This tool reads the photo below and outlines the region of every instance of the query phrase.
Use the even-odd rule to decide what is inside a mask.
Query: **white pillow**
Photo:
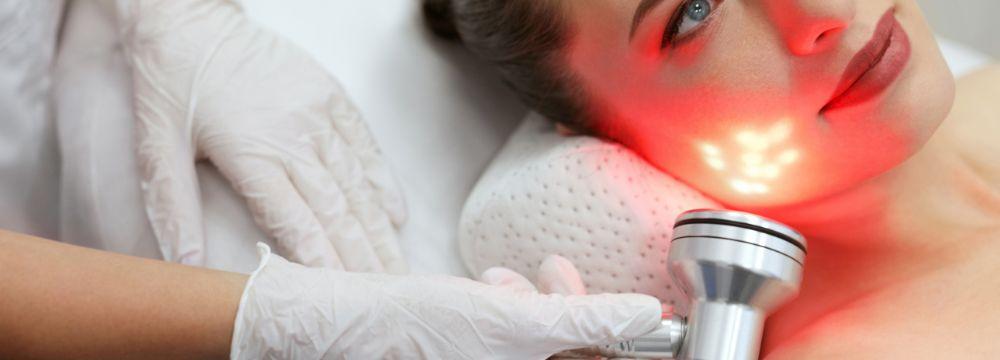
[[[715,202],[653,167],[623,146],[589,137],[566,137],[557,133],[554,124],[535,114],[529,116],[506,144],[467,200],[460,223],[459,236],[460,253],[472,274],[479,274],[491,266],[505,266],[532,278],[541,261],[549,254],[563,255],[577,265],[589,292],[637,292],[651,294],[685,312],[683,299],[671,282],[665,264],[671,238],[673,221],[683,211],[699,208],[720,208]]]

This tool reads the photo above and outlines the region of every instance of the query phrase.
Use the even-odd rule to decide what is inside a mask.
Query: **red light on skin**
[[[788,144],[793,130],[793,121],[789,118],[783,118],[769,128],[762,130],[741,130],[734,134],[729,144],[721,144],[703,141],[698,143],[698,150],[701,154],[706,165],[714,171],[724,174],[730,187],[738,193],[753,196],[769,194],[787,169],[801,160],[801,151]],[[730,149],[730,153],[723,150]]]

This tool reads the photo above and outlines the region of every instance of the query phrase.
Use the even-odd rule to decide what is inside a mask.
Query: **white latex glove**
[[[574,295],[580,296],[588,294],[578,270],[572,262],[565,258],[557,255],[550,255],[545,258],[537,271],[537,287],[522,275],[510,269],[499,267],[490,268],[483,273],[482,280],[487,283],[494,284],[501,284],[530,291],[540,291],[547,294]],[[598,358],[599,351],[595,348],[584,349],[578,348],[553,355],[550,359],[591,359]]]
[[[257,224],[277,242],[280,251],[292,260],[308,265],[360,271],[403,273],[407,268],[400,251],[395,227],[404,222],[406,208],[379,150],[365,123],[339,84],[312,57],[287,40],[249,21],[237,2],[220,0],[119,0],[116,7],[127,56],[133,68],[139,163],[146,210],[165,259],[198,266],[204,263],[203,227],[195,162],[203,159],[213,163],[247,202]]]
[[[528,281],[506,269],[489,270],[484,277],[498,285],[489,285],[467,279],[441,276],[407,276],[351,273],[327,269],[306,268],[270,254],[266,246],[258,245],[262,254],[261,267],[251,276],[241,302],[236,321],[231,352],[232,359],[515,359],[542,359],[563,350],[614,343],[648,333],[659,324],[661,307],[656,298],[635,294],[578,296],[546,295],[537,293]]]

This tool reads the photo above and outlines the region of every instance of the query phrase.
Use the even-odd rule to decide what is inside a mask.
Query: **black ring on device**
[[[785,241],[789,243],[803,251],[803,253],[807,253],[805,246],[791,237],[783,233],[767,228],[759,226],[736,221],[720,219],[704,218],[696,218],[692,219],[686,219],[675,223],[674,228],[685,225],[694,224],[708,224],[734,226],[767,234]]]

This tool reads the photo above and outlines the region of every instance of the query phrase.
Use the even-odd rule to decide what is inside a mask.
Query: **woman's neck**
[[[906,282],[917,281],[928,274],[959,265],[990,249],[1000,246],[995,240],[1000,231],[1000,190],[995,183],[985,181],[957,147],[946,131],[940,131],[923,150],[903,165],[855,189],[824,200],[792,209],[755,211],[760,214],[783,222],[801,231],[810,241],[800,296],[771,317],[765,336],[765,352],[793,337],[824,317],[870,303],[859,301]]]

